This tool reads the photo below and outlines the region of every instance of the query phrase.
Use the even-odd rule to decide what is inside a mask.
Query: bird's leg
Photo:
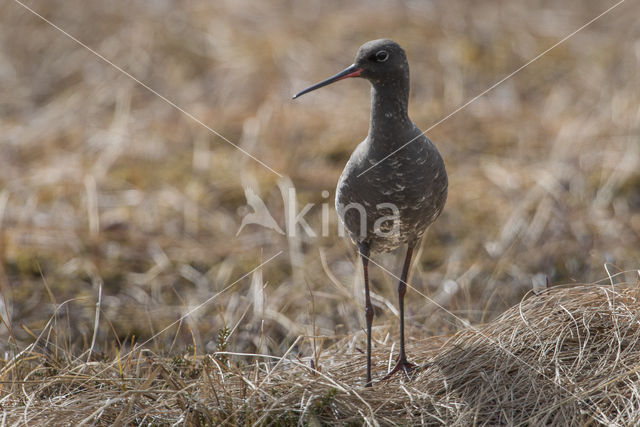
[[[370,246],[366,243],[362,243],[358,245],[359,247],[359,251],[363,266],[363,270],[365,290],[365,310],[367,329],[367,355],[366,378],[366,387],[371,387],[371,337],[372,323],[374,315],[373,307],[371,303],[369,287],[368,272],[368,266],[370,251]]]
[[[415,242],[409,242],[400,281],[398,285],[399,306],[400,318],[400,350],[396,365],[382,380],[386,380],[402,369],[408,377],[409,375],[409,371],[416,367],[415,365],[409,362],[406,357],[405,347],[404,326],[404,297],[406,292],[408,275],[410,268],[411,260]]]

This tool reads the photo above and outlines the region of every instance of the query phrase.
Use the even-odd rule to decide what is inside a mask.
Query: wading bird
[[[360,143],[352,154],[338,182],[336,193],[336,208],[343,224],[359,250],[363,265],[367,335],[367,359],[366,386],[371,386],[371,330],[374,313],[370,298],[368,274],[370,252],[389,252],[406,242],[407,250],[398,287],[400,322],[400,349],[396,365],[382,380],[401,370],[407,374],[415,366],[407,360],[404,335],[404,299],[413,251],[427,228],[441,213],[447,197],[448,179],[444,163],[436,147],[411,120],[408,115],[409,81],[409,68],[405,52],[400,45],[387,38],[368,42],[361,46],[352,65],[335,75],[296,94],[294,99],[304,94],[343,79],[357,77],[363,78],[371,82],[371,117],[368,137]]]

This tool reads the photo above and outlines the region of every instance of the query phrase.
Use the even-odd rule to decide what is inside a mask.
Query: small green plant
[[[227,351],[227,340],[230,335],[230,330],[227,326],[218,330],[217,335],[216,353],[214,356],[217,360],[226,366],[229,366],[229,360],[228,356],[223,353]]]
[[[335,387],[331,387],[323,397],[315,402],[313,410],[311,414],[311,420],[315,417],[319,418],[328,417],[332,418],[333,412],[333,408],[334,401],[338,391]]]

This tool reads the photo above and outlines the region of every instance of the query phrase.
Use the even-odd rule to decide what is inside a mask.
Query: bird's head
[[[302,95],[340,80],[353,77],[359,77],[367,79],[374,85],[397,81],[408,81],[409,73],[409,69],[406,55],[402,47],[393,41],[388,39],[378,39],[363,44],[359,49],[353,64],[337,74],[300,92],[293,97],[295,99]]]

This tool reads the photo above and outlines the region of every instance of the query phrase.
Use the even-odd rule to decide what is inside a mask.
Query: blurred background
[[[66,2],[30,1],[23,3],[59,27],[55,29],[17,2],[1,0],[0,19],[0,350],[21,349],[44,331],[44,340],[77,354],[88,348],[94,335],[96,308],[102,288],[95,349],[105,354],[134,340],[162,354],[226,350],[280,354],[301,335],[294,353],[308,356],[314,342],[318,349],[352,334],[358,347],[364,348],[363,288],[354,245],[339,235],[333,200],[336,182],[352,150],[367,135],[369,116],[369,83],[358,79],[341,82],[292,102],[292,94],[351,65],[358,47],[369,39],[392,38],[406,49],[412,73],[410,114],[419,128],[427,129],[615,4],[611,1],[396,1],[312,2],[300,1]],[[442,334],[493,319],[534,288],[601,280],[635,284],[640,252],[640,49],[639,2],[628,0],[427,132],[445,158],[450,178],[449,198],[444,212],[427,233],[415,260],[407,306],[408,337],[415,339]],[[374,337],[379,346],[397,341],[396,278],[374,265],[371,271],[375,310]],[[283,231],[290,191],[295,191],[296,213],[313,203],[304,217],[317,236],[309,236],[302,228],[287,236],[257,224],[240,225],[253,210],[246,197],[258,196]],[[398,276],[403,251],[373,258]],[[64,31],[112,62],[112,66],[60,31]]]

